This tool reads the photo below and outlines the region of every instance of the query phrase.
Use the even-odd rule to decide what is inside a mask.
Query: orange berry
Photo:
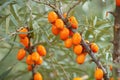
[[[61,19],[57,19],[55,22],[55,26],[59,29],[62,30],[64,27],[64,23]]]
[[[81,35],[77,32],[75,33],[74,34],[72,38],[72,41],[74,45],[76,45],[80,44],[82,37],[81,39]]]
[[[32,65],[33,63],[32,59],[32,55],[29,54],[26,58],[26,62],[28,65]]]
[[[69,38],[65,40],[64,43],[66,48],[71,48],[72,46],[72,40],[73,39]]]
[[[120,0],[116,0],[116,6],[120,6]]]
[[[86,55],[82,53],[83,54],[78,55],[76,59],[76,62],[79,64],[83,64],[85,60],[86,56]]]
[[[48,21],[51,23],[55,22],[58,17],[58,15],[53,11],[52,11],[48,13]]]
[[[103,74],[104,74],[102,70],[103,69],[97,68],[95,72],[95,78],[98,79],[98,80],[103,78]]]
[[[74,80],[83,80],[83,79],[79,77],[75,77],[75,78],[72,79]]]
[[[38,60],[36,62],[37,65],[41,65],[43,62],[43,60],[41,56],[40,56]]]
[[[26,51],[24,49],[20,49],[18,52],[17,57],[18,60],[22,60],[25,56],[26,55]]]
[[[110,70],[112,71],[113,70],[113,66],[111,65],[109,65]]]
[[[37,52],[34,52],[30,55],[32,56],[32,60],[35,62],[37,62],[38,61],[40,56],[39,55]]]
[[[54,35],[58,35],[60,32],[60,30],[54,25],[52,25],[52,32]]]
[[[91,50],[95,53],[97,53],[99,49],[99,48],[96,43],[91,43],[90,46]]]
[[[28,65],[27,67],[28,71],[31,71],[32,69],[32,65]]]
[[[28,29],[26,28],[21,28],[23,29],[19,30],[20,34],[19,35],[20,38],[24,38],[28,36],[27,35]]]
[[[37,48],[38,49],[36,49],[40,56],[45,56],[46,54],[46,50],[44,46],[42,45],[38,45]]]
[[[24,37],[26,38],[20,38],[20,40],[21,44],[27,48],[29,44],[29,40],[28,37]]]
[[[60,38],[61,40],[65,40],[68,39],[69,35],[69,29],[65,28],[60,32]]]
[[[83,47],[81,45],[78,45],[74,46],[74,52],[76,55],[80,55],[82,53]]]
[[[67,17],[67,13],[64,13],[63,16],[65,19]]]
[[[69,21],[71,24],[72,28],[76,29],[77,27],[78,29],[78,23],[75,17],[73,16],[72,15],[69,19]]]
[[[34,80],[42,80],[42,75],[41,74],[37,72],[37,73],[34,74]]]

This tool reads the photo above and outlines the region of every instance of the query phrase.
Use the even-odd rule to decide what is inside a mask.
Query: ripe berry
[[[64,43],[66,48],[71,48],[72,46],[72,40],[73,39],[69,38],[65,40]]]
[[[37,52],[33,52],[31,56],[32,56],[32,60],[35,62],[37,62],[38,61],[40,56],[39,55]]]
[[[83,47],[81,45],[78,45],[74,46],[74,52],[76,55],[80,55],[82,53]]]
[[[95,77],[97,80],[101,79],[100,80],[103,78],[103,74],[104,74],[102,70],[103,69],[97,68],[95,72]]]
[[[20,41],[23,46],[27,48],[29,44],[29,40],[28,37],[24,37],[26,38],[20,38]]]
[[[116,0],[116,6],[120,6],[120,0]]]
[[[76,29],[77,27],[78,29],[78,23],[75,17],[73,16],[72,15],[69,19],[69,21],[71,24],[72,28]]]
[[[54,23],[58,17],[58,15],[53,11],[52,11],[48,13],[48,20],[50,23]]]
[[[28,65],[27,67],[28,71],[31,71],[32,69],[32,65]]]
[[[99,48],[96,43],[91,43],[90,46],[91,50],[95,53],[97,53],[99,49]]]
[[[75,33],[74,34],[72,38],[72,41],[74,45],[76,45],[80,44],[81,40],[81,35],[77,32]]]
[[[83,54],[78,55],[76,59],[76,62],[79,64],[83,64],[85,60],[86,56],[86,55],[82,53]]]
[[[46,54],[46,50],[44,46],[42,45],[38,45],[37,48],[38,49],[36,49],[40,56],[45,56]]]
[[[52,32],[54,35],[58,35],[60,32],[60,30],[54,25],[52,25]]]
[[[20,49],[18,52],[17,57],[18,60],[22,60],[25,56],[26,55],[26,51],[24,49]]]
[[[62,30],[64,27],[64,23],[61,19],[57,19],[55,22],[55,26],[59,29]]]
[[[68,39],[69,35],[69,29],[65,28],[60,32],[60,38],[61,40],[65,40]]]
[[[39,58],[35,63],[35,64],[40,65],[43,63],[43,60],[41,56]]]
[[[83,79],[79,77],[75,77],[75,78],[72,79],[74,80],[83,80]]]
[[[28,29],[24,28],[23,28],[18,32],[20,32],[19,36],[20,38],[24,38],[28,36],[27,35]]]
[[[41,74],[37,72],[37,73],[34,74],[34,80],[42,80],[42,75]]]
[[[29,54],[26,58],[26,62],[28,65],[32,65],[33,63],[31,54],[30,56]]]

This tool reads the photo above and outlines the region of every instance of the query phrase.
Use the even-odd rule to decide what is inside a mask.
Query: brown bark
[[[120,7],[117,6],[115,12],[115,19],[114,32],[114,43],[113,41],[114,45],[113,43],[114,48],[113,53],[113,59],[114,63],[118,65],[119,63],[120,65]],[[115,68],[115,72],[116,74],[115,75],[120,78],[120,66],[119,68]]]

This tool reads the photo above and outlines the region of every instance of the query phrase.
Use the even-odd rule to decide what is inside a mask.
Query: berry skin
[[[54,25],[52,25],[52,32],[54,35],[58,35],[60,32],[60,30]]]
[[[26,38],[20,38],[20,42],[24,47],[28,48],[29,42],[29,41],[28,37],[24,37]]]
[[[71,48],[72,46],[72,40],[73,39],[69,38],[65,40],[64,43],[66,48]]]
[[[46,50],[44,46],[42,45],[38,45],[37,48],[38,49],[36,49],[40,56],[45,56],[46,54]]]
[[[120,0],[116,0],[116,6],[120,6]]]
[[[73,36],[74,34],[70,29],[69,32],[69,36]]]
[[[43,63],[43,60],[41,56],[39,58],[35,63],[35,64],[40,65]]]
[[[37,72],[37,73],[34,74],[34,80],[43,80],[42,77],[42,75],[41,74]]]
[[[74,45],[76,45],[80,44],[82,37],[81,39],[81,35],[77,32],[75,33],[74,34],[72,38],[72,41]]]
[[[32,69],[32,65],[28,65],[27,67],[28,71],[31,71]]]
[[[113,70],[113,66],[111,65],[109,65],[110,70],[112,71]]]
[[[37,62],[38,61],[40,56],[39,55],[37,52],[33,52],[31,56],[32,56],[32,60],[35,62]]]
[[[48,20],[50,23],[54,23],[56,20],[57,18],[58,20],[58,15],[53,11],[52,11],[48,13]]]
[[[65,40],[68,39],[69,35],[69,29],[65,28],[60,32],[60,38],[61,40]]]
[[[29,54],[26,58],[26,62],[28,65],[32,65],[33,63],[32,59],[32,55]]]
[[[61,30],[64,29],[64,23],[61,19],[57,19],[55,22],[55,26],[59,29]]]
[[[21,28],[23,29],[19,30],[20,34],[19,35],[20,38],[24,38],[28,36],[27,35],[28,29],[25,28]]]
[[[86,56],[86,55],[82,53],[83,54],[78,55],[76,59],[76,62],[79,64],[83,64],[85,60]]]
[[[97,68],[95,72],[95,77],[97,80],[101,80],[103,78],[103,74],[104,74],[102,70],[103,69]]]
[[[72,79],[74,80],[83,80],[83,79],[79,77],[75,77],[75,78]]]
[[[25,56],[26,55],[26,51],[24,49],[20,49],[18,52],[17,57],[18,60],[22,60]]]
[[[72,15],[69,19],[69,21],[71,24],[72,28],[76,29],[77,27],[78,29],[78,23],[75,17],[73,16]]]
[[[96,43],[91,43],[90,46],[91,50],[95,53],[97,53],[99,49],[99,48]]]
[[[83,47],[81,45],[78,45],[74,46],[74,52],[76,55],[80,55],[82,53]]]

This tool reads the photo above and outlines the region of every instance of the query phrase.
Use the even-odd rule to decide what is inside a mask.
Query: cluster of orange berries
[[[70,30],[73,29],[77,29],[78,27],[78,23],[75,17],[73,16],[69,17],[68,20],[71,26],[72,27],[68,29],[66,25],[66,28],[65,25],[63,21],[58,16],[54,11],[52,11],[48,13],[48,20],[52,25],[52,33],[55,35],[60,35],[60,39],[63,40],[64,40],[64,44],[66,48],[71,48],[73,45],[73,50],[76,55],[77,55],[76,62],[79,64],[83,64],[85,60],[87,53],[87,52],[81,43],[82,39],[81,35],[77,32],[75,32],[75,33]],[[90,47],[93,52],[96,53],[98,52],[99,48],[96,43],[88,43],[90,42],[86,40],[86,42]],[[63,14],[63,17],[66,18],[66,16],[67,15]],[[98,72],[100,71],[98,71],[94,74],[98,75]],[[96,77],[95,75],[96,79],[99,79]]]
[[[28,29],[27,28],[23,28],[19,30],[20,34],[19,33],[20,42],[25,48],[22,48],[22,49],[19,50],[17,54],[17,58],[19,61],[23,60],[25,56],[27,56],[26,58],[26,62],[28,66],[28,69],[27,67],[28,71],[31,71],[33,68],[33,64],[34,66],[34,67],[38,65],[41,65],[43,61],[42,56],[45,56],[46,54],[46,50],[44,46],[43,45],[39,45],[36,47],[36,51],[35,52],[31,52],[31,53],[28,51],[29,54],[27,55],[26,54],[26,50],[24,49],[27,48],[28,49],[31,47],[30,41],[28,37]],[[37,73],[34,74],[34,80],[42,80],[42,78],[41,74],[37,72]]]

